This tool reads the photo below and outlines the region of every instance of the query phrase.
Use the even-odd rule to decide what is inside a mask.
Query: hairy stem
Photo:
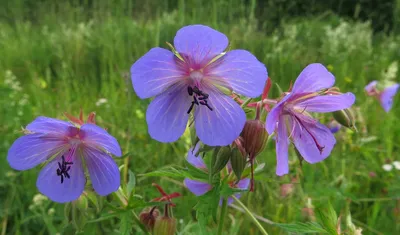
[[[219,222],[218,223],[218,228],[217,235],[221,235],[222,233],[224,222],[226,216],[227,208],[227,199],[225,198],[223,198],[221,209]]]

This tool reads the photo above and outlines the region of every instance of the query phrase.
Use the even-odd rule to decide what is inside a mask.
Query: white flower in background
[[[393,164],[394,168],[398,170],[400,170],[400,161],[394,161]]]
[[[398,69],[398,65],[397,61],[395,61],[391,63],[386,70],[382,72],[383,79],[386,80],[395,80],[396,76],[397,78]]]
[[[44,202],[48,200],[49,199],[45,196],[41,194],[36,194],[35,196],[34,194],[33,201],[33,205],[36,206],[41,206]]]
[[[5,73],[5,77],[4,84],[10,87],[12,90],[17,91],[21,91],[22,89],[22,88],[19,81],[18,81],[16,76],[11,72],[13,71],[7,70]]]
[[[393,169],[393,165],[391,164],[384,164],[382,167],[384,170],[388,172],[392,170]]]
[[[108,100],[104,98],[100,98],[96,103],[96,106],[100,106],[107,103],[108,101]]]

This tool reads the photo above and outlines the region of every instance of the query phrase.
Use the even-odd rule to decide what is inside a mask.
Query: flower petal
[[[187,155],[187,161],[192,165],[197,168],[203,169],[207,169],[207,167],[203,160],[201,156],[198,155],[198,153],[200,146],[200,141],[199,144],[198,142],[194,148],[190,148]]]
[[[276,137],[276,152],[277,162],[276,173],[278,176],[282,176],[286,174],[288,174],[289,170],[288,153],[288,148],[289,144],[288,133],[284,117],[282,115],[279,119],[278,126],[278,134]]]
[[[207,68],[208,72],[206,74],[211,79],[222,85],[224,85],[236,92],[245,96],[254,98],[261,95],[268,77],[267,69],[256,57],[246,50],[233,50],[228,52],[220,59],[213,63]]]
[[[83,148],[83,152],[90,177],[93,187],[98,194],[104,196],[109,194],[119,189],[120,183],[120,174],[119,169],[116,163],[111,156],[103,152],[93,148],[87,147]]]
[[[93,146],[97,148],[102,148],[116,156],[120,157],[122,154],[121,149],[118,143],[118,141],[105,130],[102,128],[94,124],[90,124],[88,123],[81,126],[80,130],[79,135],[82,140],[84,140],[85,144]]]
[[[228,38],[224,34],[213,29],[207,26],[201,25],[190,25],[182,28],[178,31],[174,39],[174,45],[176,49],[188,61],[192,69],[199,69],[206,65],[209,61],[221,53],[227,48],[228,44]]]
[[[243,190],[248,189],[248,188],[250,184],[250,179],[248,178],[243,178],[245,179],[241,179],[236,185],[236,188],[243,189]]]
[[[191,102],[190,96],[188,95],[187,88],[184,83],[177,83],[172,86],[153,100],[148,107],[146,114],[146,118],[148,126],[148,131],[151,137],[156,140],[162,142],[172,142],[177,140],[185,131],[189,116],[187,112],[190,106]]]
[[[288,94],[277,104],[272,109],[268,114],[267,116],[266,123],[266,129],[267,131],[270,135],[273,134],[276,128],[276,125],[279,120],[283,107],[286,101],[290,98],[291,98],[291,94]]]
[[[381,104],[385,111],[388,112],[391,110],[393,103],[393,98],[398,91],[400,84],[395,84],[395,85],[385,88],[381,94],[379,98]]]
[[[200,196],[206,193],[212,189],[212,186],[207,183],[206,183],[199,181],[193,180],[186,178],[185,177],[184,182],[185,186],[194,194],[197,196]]]
[[[372,81],[364,88],[367,93],[369,93],[373,91],[375,89],[378,82],[375,80]]]
[[[64,177],[63,183],[61,183],[61,176],[57,175],[57,169],[59,169],[58,162],[62,163],[61,154],[56,158],[54,159],[45,166],[41,171],[37,180],[37,187],[40,192],[48,197],[53,201],[61,203],[69,202],[78,199],[81,194],[83,193],[86,182],[84,171],[82,165],[81,159],[78,155],[73,156],[73,165],[67,165],[71,167],[69,171],[68,171],[70,178]]]
[[[336,142],[334,135],[331,132],[326,126],[321,124],[317,121],[309,117],[302,115],[301,119],[304,120],[301,127],[298,121],[293,122],[294,127],[293,136],[293,141],[298,151],[305,160],[310,163],[315,163],[319,162],[323,160],[329,156]],[[321,151],[318,149],[317,144],[323,149]]]
[[[75,126],[68,122],[56,119],[46,117],[42,116],[38,116],[34,121],[27,125],[26,129],[32,132],[37,133],[43,133],[62,136],[73,136],[77,134],[78,130]]]
[[[200,140],[205,144],[211,146],[225,146],[231,144],[240,134],[244,126],[246,119],[245,113],[239,105],[231,98],[225,95],[215,88],[211,88],[204,91],[209,94],[208,103],[214,110],[209,110],[206,106],[200,105],[196,107],[195,118],[195,122],[196,132]]]
[[[45,161],[50,157],[55,154],[65,146],[68,144],[65,139],[47,136],[44,134],[28,134],[30,135],[23,136],[19,138],[13,143],[8,152],[7,159],[10,165],[13,169],[20,170],[25,170],[30,169]]]
[[[305,109],[305,111],[312,112],[319,112],[321,113],[332,112],[344,109],[351,107],[354,103],[355,102],[355,98],[354,94],[349,92],[344,94],[338,95],[333,95],[317,96],[306,100],[296,104],[296,108],[303,109]]]
[[[300,74],[296,80],[293,87],[292,92],[294,94],[298,93],[302,93],[315,92],[325,88],[329,88],[332,87],[335,81],[335,78],[332,73],[329,72],[323,65],[318,63],[314,63],[307,66]]]
[[[161,48],[153,48],[133,64],[130,70],[131,74],[131,78],[134,90],[139,97],[143,99],[155,96],[159,94],[183,77],[184,77],[184,71],[181,66],[177,59],[173,53],[165,49]]]

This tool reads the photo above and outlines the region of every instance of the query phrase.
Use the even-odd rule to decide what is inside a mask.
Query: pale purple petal
[[[332,73],[329,72],[323,65],[318,63],[314,63],[307,66],[300,74],[296,80],[293,86],[292,93],[296,94],[297,93],[306,93],[319,91],[319,90],[332,87],[335,81],[335,78]]]
[[[212,189],[212,186],[207,183],[199,181],[193,180],[187,178],[183,180],[185,185],[189,190],[190,191],[197,196],[200,196],[206,193]]]
[[[115,155],[116,156],[120,157],[122,154],[120,146],[118,143],[118,141],[105,130],[102,128],[94,124],[88,124],[90,123],[82,125],[82,126],[79,133],[80,138],[83,140],[85,144],[96,147],[97,148],[103,149]]]
[[[364,88],[367,93],[369,93],[373,91],[375,88],[376,90],[376,86],[378,82],[375,80],[372,81]]]
[[[87,148],[83,148],[83,153],[86,164],[94,190],[100,195],[103,196],[107,195],[119,189],[120,183],[120,173],[117,165],[111,156],[105,153],[89,147],[85,147]]]
[[[156,97],[149,105],[146,114],[146,118],[148,126],[148,131],[151,137],[156,140],[162,142],[172,142],[177,140],[185,131],[189,116],[187,112],[190,106],[192,98],[188,94],[186,85],[182,83],[177,83]]]
[[[291,94],[287,94],[278,104],[276,104],[268,114],[266,121],[266,129],[267,131],[270,135],[273,134],[276,128],[276,125],[279,120],[282,110],[286,101],[290,98],[291,98]]]
[[[386,112],[389,112],[392,107],[393,103],[393,98],[398,91],[400,84],[395,84],[395,85],[385,88],[382,92],[379,98],[380,102],[382,106]]]
[[[30,135],[23,136],[17,139],[12,145],[8,151],[7,159],[10,165],[13,169],[20,170],[25,170],[30,169],[45,161],[60,150],[68,144],[65,139],[47,136],[47,134],[28,134]]]
[[[68,166],[72,167],[68,171],[70,178],[64,177],[63,183],[61,183],[61,178],[57,175],[58,163],[59,161],[61,164],[61,156],[59,156],[46,165],[41,171],[38,177],[37,182],[37,187],[40,192],[48,197],[53,201],[61,203],[69,202],[77,199],[83,193],[86,182],[86,179],[84,174],[84,170],[82,166],[81,158],[76,155],[73,158],[73,164]]]
[[[152,97],[158,95],[170,86],[178,81],[178,80],[183,78],[185,73],[182,67],[181,62],[178,62],[174,54],[168,50],[161,48],[153,48],[147,53],[133,64],[130,70],[133,87],[137,95],[142,99]]]
[[[207,169],[207,167],[202,158],[198,153],[200,146],[200,141],[199,144],[198,142],[194,148],[190,148],[187,155],[187,161],[192,165],[197,168],[202,169]]]
[[[199,69],[206,65],[209,61],[221,53],[227,48],[228,44],[228,38],[224,34],[217,31],[207,26],[201,25],[190,25],[182,28],[178,31],[174,39],[174,45],[176,49],[185,59],[189,64],[191,68],[195,69]]]
[[[224,85],[237,93],[245,96],[254,98],[261,95],[268,77],[267,69],[256,57],[246,50],[233,50],[228,52],[221,58],[206,68],[206,76],[208,77],[218,84]]]
[[[288,132],[285,121],[284,116],[279,117],[278,128],[278,132],[276,138],[276,152],[277,162],[276,173],[278,176],[282,176],[288,173],[289,171],[288,150],[289,145]],[[290,121],[290,118],[287,120]]]
[[[213,111],[202,105],[196,107],[195,118],[195,122],[196,132],[200,140],[205,144],[211,146],[225,146],[231,144],[240,134],[244,126],[246,119],[245,113],[242,109],[233,99],[216,89],[210,89],[204,90],[209,94],[208,103],[213,109]]]
[[[71,123],[56,119],[46,117],[42,116],[38,116],[34,121],[27,125],[26,129],[32,132],[37,133],[49,134],[59,136],[73,136],[77,134],[78,133],[78,129],[73,125]]]
[[[235,186],[237,188],[245,190],[248,189],[248,188],[250,184],[250,179],[248,178],[243,178],[245,179],[241,179]]]
[[[293,121],[294,126],[295,125],[293,133],[293,141],[296,148],[301,155],[307,162],[311,163],[315,163],[319,162],[323,160],[329,156],[336,142],[335,138],[331,132],[326,126],[321,124],[317,121],[311,118],[304,115],[298,115],[302,123],[300,126],[299,121]],[[317,144],[323,149],[320,150],[317,146]]]
[[[333,95],[317,96],[300,102],[295,105],[299,110],[304,109],[305,111],[312,112],[319,112],[321,113],[332,112],[344,109],[349,108],[354,104],[355,100],[355,98],[354,94],[349,92],[344,94],[338,95]]]

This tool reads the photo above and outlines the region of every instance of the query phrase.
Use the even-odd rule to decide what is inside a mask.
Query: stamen
[[[62,163],[58,162],[58,167],[60,167],[56,170],[57,176],[60,176],[61,178],[61,183],[65,182],[64,181],[64,177],[69,179],[70,177],[69,173],[68,172],[71,168],[72,167],[67,165],[73,165],[73,162],[71,162],[65,161],[65,158],[63,154],[62,156]]]
[[[196,86],[193,87],[189,86],[188,87],[188,92],[189,96],[193,96],[193,100],[187,112],[188,115],[192,110],[194,107],[194,105],[201,105],[199,104],[206,106],[209,110],[213,111],[212,107],[208,104],[208,100],[209,96],[208,94],[202,91]]]

